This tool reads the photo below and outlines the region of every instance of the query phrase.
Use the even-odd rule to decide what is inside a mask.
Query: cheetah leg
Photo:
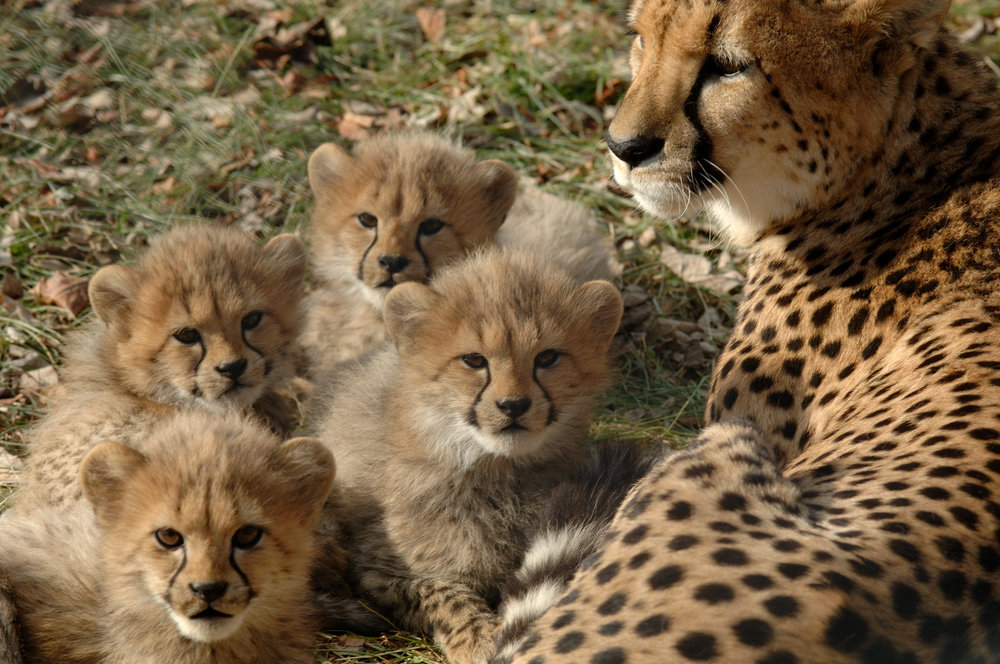
[[[491,610],[482,596],[462,584],[425,578],[406,577],[381,570],[368,570],[360,574],[361,587],[375,597],[376,601],[401,622],[400,626],[429,634],[442,649],[448,660],[454,664],[482,664],[488,662],[494,651],[498,621],[496,614]]]

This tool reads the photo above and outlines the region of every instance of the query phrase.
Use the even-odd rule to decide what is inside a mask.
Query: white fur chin
[[[514,459],[529,457],[543,447],[552,429],[551,425],[540,432],[522,431],[512,435],[487,433],[471,425],[444,409],[424,407],[415,413],[415,425],[429,443],[429,452],[458,469],[469,470],[482,456],[491,455]]]
[[[192,619],[177,613],[171,609],[169,613],[179,631],[184,637],[197,642],[209,643],[224,640],[236,634],[242,625],[245,615],[245,611],[226,619]]]
[[[477,437],[481,446],[489,452],[496,455],[514,459],[528,457],[537,452],[546,443],[548,428],[540,432],[533,432],[525,430],[508,433],[492,434],[480,430]]]
[[[707,211],[720,235],[737,246],[748,246],[758,239],[773,221],[788,218],[800,210],[805,196],[817,186],[805,178],[795,182],[783,180],[781,173],[759,168],[749,173],[733,175],[739,186],[728,178],[715,187],[710,187],[698,193],[690,192],[676,183],[654,181],[636,177],[632,169],[612,155],[615,180],[632,195],[643,211],[658,218],[670,220],[690,212]]]
[[[373,288],[364,283],[358,282],[361,292],[365,298],[377,311],[381,312],[384,304],[384,301],[390,289],[386,288]]]
[[[204,397],[193,397],[186,393],[187,401],[193,401],[198,406],[211,413],[220,413],[249,408],[260,399],[264,392],[264,384],[241,387],[237,392],[224,395],[218,399],[211,400]]]

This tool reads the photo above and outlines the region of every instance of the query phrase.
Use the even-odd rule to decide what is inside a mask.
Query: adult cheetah
[[[733,335],[719,360],[710,390],[706,429],[691,447],[661,462],[621,508],[601,549],[587,562],[559,601],[538,621],[514,661],[533,664],[713,661],[770,664],[862,662],[1000,662],[1000,156],[1000,94],[997,80],[942,29],[947,0],[635,0],[627,18],[636,35],[630,55],[633,81],[607,134],[616,178],[648,212],[662,216],[678,215],[688,203],[699,201],[729,238],[752,246],[747,286]]]

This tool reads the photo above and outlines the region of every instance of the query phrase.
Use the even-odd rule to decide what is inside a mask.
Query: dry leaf
[[[370,116],[360,115],[354,113],[346,112],[338,123],[338,132],[341,136],[350,140],[360,140],[364,138],[368,135],[368,130],[374,125],[374,118]]]
[[[59,381],[58,373],[52,365],[26,372],[20,376],[19,389],[23,391],[27,391],[38,392],[56,385]]]
[[[662,249],[660,260],[684,281],[711,290],[728,293],[743,284],[743,276],[735,270],[731,269],[721,272],[713,272],[711,261],[704,256],[697,254],[690,254],[681,252],[672,246],[668,245]]]
[[[4,295],[14,299],[20,299],[23,295],[23,286],[16,273],[12,272],[5,272],[0,283],[0,290]]]
[[[89,299],[87,293],[88,280],[69,276],[58,270],[52,277],[43,278],[30,290],[31,294],[39,298],[43,303],[56,305],[70,312],[73,316],[77,316],[89,305]]]
[[[416,10],[416,17],[421,28],[427,40],[435,44],[440,42],[444,37],[446,22],[446,14],[444,9],[438,8],[421,7]]]
[[[316,45],[326,46],[332,44],[323,19],[318,18],[286,27],[274,32],[280,23],[275,20],[262,21],[258,29],[258,38],[253,47],[255,61],[261,66],[273,69],[281,69],[289,58],[314,64],[318,63],[316,52]]]
[[[23,461],[17,457],[0,448],[0,486],[13,486],[17,484],[18,480],[17,474],[23,467]]]

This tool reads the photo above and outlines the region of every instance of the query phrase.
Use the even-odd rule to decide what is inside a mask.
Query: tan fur
[[[144,454],[116,443],[102,443],[90,451],[81,465],[81,481],[89,503],[45,508],[29,515],[7,514],[0,521],[0,567],[10,572],[16,594],[26,657],[32,662],[66,662],[74,664],[214,664],[310,662],[315,624],[306,598],[315,542],[313,531],[332,484],[334,468],[331,454],[315,440],[298,438],[282,443],[272,434],[236,416],[189,411],[167,419],[144,439]],[[192,617],[211,609],[231,617]],[[157,537],[176,537],[177,547],[167,548]]]
[[[63,391],[28,438],[28,460],[24,484],[15,498],[15,509],[24,512],[46,504],[59,504],[81,499],[76,476],[82,456],[98,442],[110,440],[139,446],[154,421],[177,410],[253,411],[278,431],[287,431],[293,409],[275,405],[282,398],[275,392],[292,373],[292,347],[299,325],[298,303],[306,262],[304,247],[294,235],[280,235],[261,247],[235,228],[186,225],[163,234],[132,266],[116,265],[103,268],[92,279],[89,290],[97,318],[70,340],[61,374]],[[183,330],[198,330],[194,343],[183,343],[173,335]],[[219,370],[244,362],[246,368],[234,379]],[[272,418],[278,412],[284,421]]]
[[[613,278],[614,272],[610,248],[597,232],[592,215],[582,206],[527,186],[515,202],[517,182],[512,168],[496,160],[476,161],[474,154],[437,133],[382,134],[357,144],[353,155],[334,144],[321,145],[309,159],[309,176],[316,203],[309,231],[317,283],[306,304],[307,316],[302,337],[311,376],[323,376],[336,363],[352,359],[385,341],[381,317],[382,300],[393,285],[409,281],[426,282],[436,271],[474,249],[498,242],[505,246],[539,250],[581,280]],[[397,271],[388,270],[394,260],[406,265]]]
[[[687,199],[702,204],[732,241],[751,243],[748,276],[734,329],[711,380],[704,431],[696,442],[660,463],[617,514],[608,539],[529,635],[515,663],[636,662],[664,661],[970,664],[1000,661],[1000,389],[1000,92],[997,79],[941,27],[947,0],[843,0],[814,2],[638,0],[632,6],[634,80],[608,133],[617,177],[649,212],[673,215]]]
[[[8,574],[0,568],[0,662],[7,664],[22,664],[22,649],[17,625],[15,599],[13,593],[13,587]]]
[[[482,662],[492,653],[499,587],[514,570],[525,547],[526,533],[548,491],[582,459],[592,403],[609,378],[608,349],[622,312],[622,299],[613,285],[598,280],[580,285],[534,256],[494,250],[477,255],[441,272],[428,286],[411,282],[392,289],[385,301],[386,326],[394,344],[338,372],[316,401],[316,432],[339,458],[344,499],[341,506],[351,531],[352,569],[360,591],[405,627],[431,633],[453,663]],[[531,399],[514,418],[501,409],[521,399]]]

